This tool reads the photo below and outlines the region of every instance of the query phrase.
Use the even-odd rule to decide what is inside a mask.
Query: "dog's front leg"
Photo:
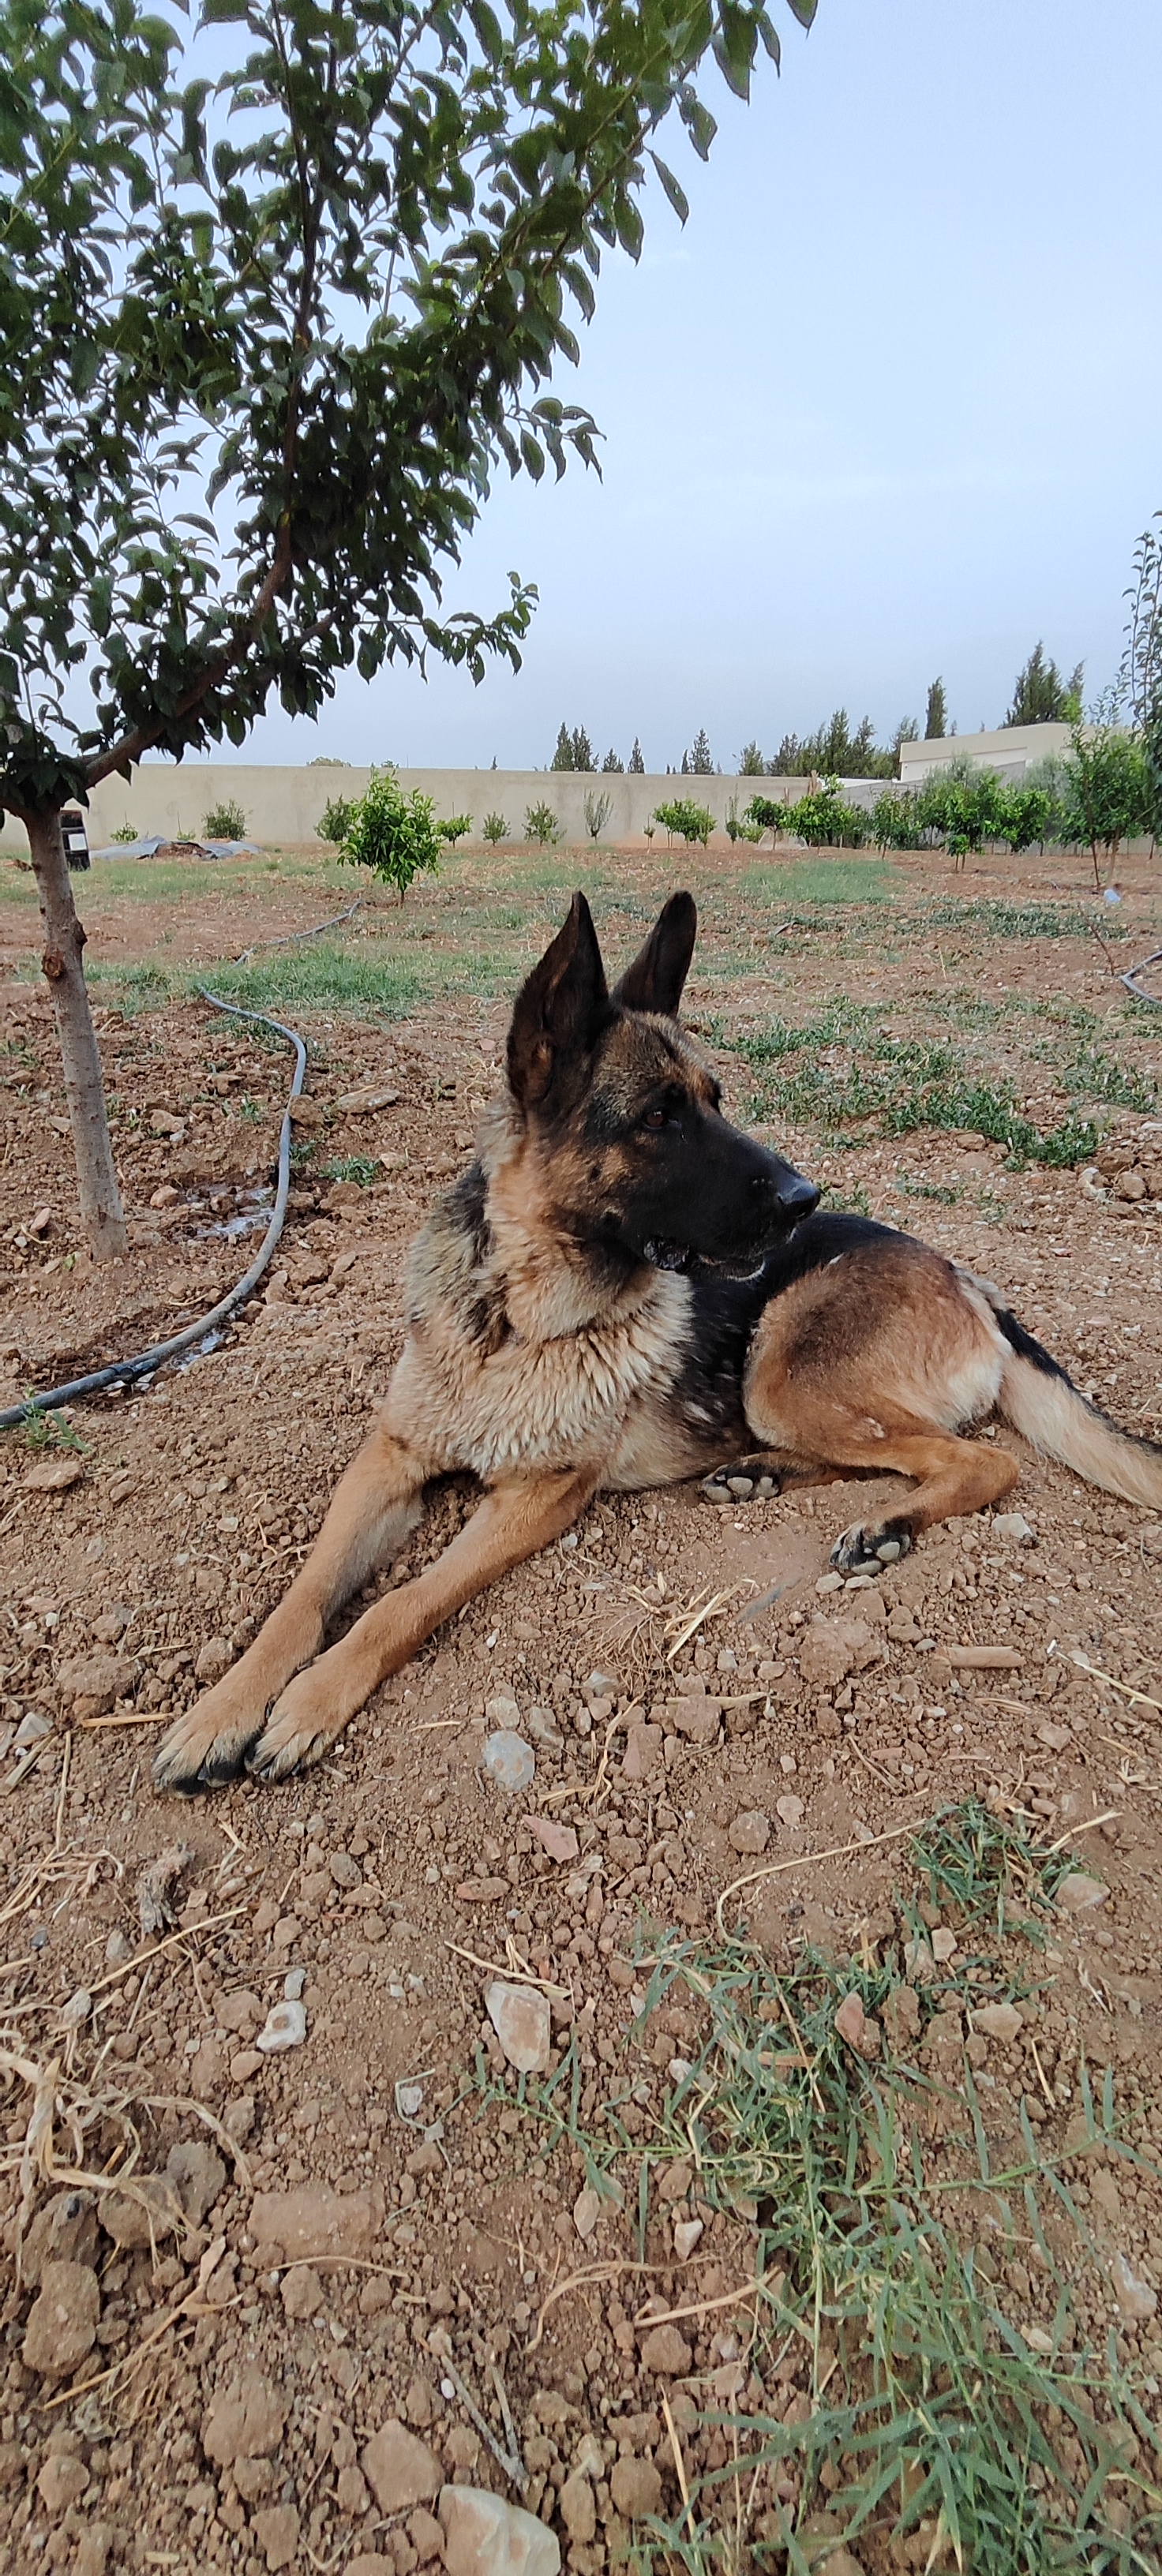
[[[291,1677],[318,1652],[328,1618],[377,1565],[397,1555],[418,1517],[426,1464],[381,1424],[359,1451],[339,1483],[313,1551],[252,1644],[230,1671],[169,1730],[154,1759],[154,1778],[158,1787],[188,1792],[222,1783],[238,1774],[262,1730],[270,1707]]]
[[[433,1630],[482,1590],[562,1534],[578,1516],[597,1486],[597,1471],[567,1470],[548,1475],[507,1480],[489,1490],[469,1522],[432,1565],[367,1611],[338,1643],[289,1683],[248,1758],[248,1767],[269,1780],[322,1757],[350,1718],[385,1678],[401,1668]]]

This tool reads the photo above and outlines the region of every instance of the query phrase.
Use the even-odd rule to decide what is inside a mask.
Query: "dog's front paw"
[[[229,1782],[243,1770],[249,1750],[262,1730],[269,1696],[238,1667],[207,1692],[169,1729],[155,1755],[152,1774],[157,1788],[188,1795]]]
[[[905,1518],[896,1518],[879,1525],[855,1524],[842,1533],[831,1550],[831,1563],[843,1572],[880,1574],[910,1551],[913,1543],[912,1530]]]
[[[720,1506],[727,1507],[746,1501],[774,1498],[781,1492],[781,1478],[769,1471],[740,1464],[715,1471],[701,1480],[701,1491],[705,1499]]]
[[[294,1678],[276,1701],[260,1734],[247,1753],[247,1768],[256,1776],[271,1783],[322,1760],[339,1735],[350,1711],[343,1707],[335,1686],[334,1669],[329,1672],[327,1655]]]

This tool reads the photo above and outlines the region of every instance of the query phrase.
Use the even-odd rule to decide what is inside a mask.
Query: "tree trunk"
[[[59,810],[24,814],[46,939],[42,962],[52,999],[60,1047],[77,1173],[81,1221],[91,1250],[99,1261],[123,1256],[127,1248],[127,1237],[106,1112],[100,1059],[82,967],[85,933],[76,913],[64,847]]]

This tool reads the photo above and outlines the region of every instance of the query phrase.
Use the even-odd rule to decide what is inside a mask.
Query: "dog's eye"
[[[651,1132],[659,1132],[670,1123],[669,1114],[663,1107],[655,1107],[646,1113],[641,1123],[645,1129]]]

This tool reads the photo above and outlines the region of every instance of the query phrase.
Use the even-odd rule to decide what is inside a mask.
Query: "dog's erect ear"
[[[545,1102],[551,1090],[560,1106],[567,1105],[570,1067],[585,1068],[598,1038],[610,1018],[610,999],[596,933],[585,896],[576,892],[566,922],[518,994],[509,1034],[507,1054],[509,1082],[515,1098],[525,1107]]]
[[[669,898],[647,940],[615,988],[612,999],[626,1008],[669,1016],[675,1016],[691,961],[697,926],[695,901],[688,892],[677,892]]]

